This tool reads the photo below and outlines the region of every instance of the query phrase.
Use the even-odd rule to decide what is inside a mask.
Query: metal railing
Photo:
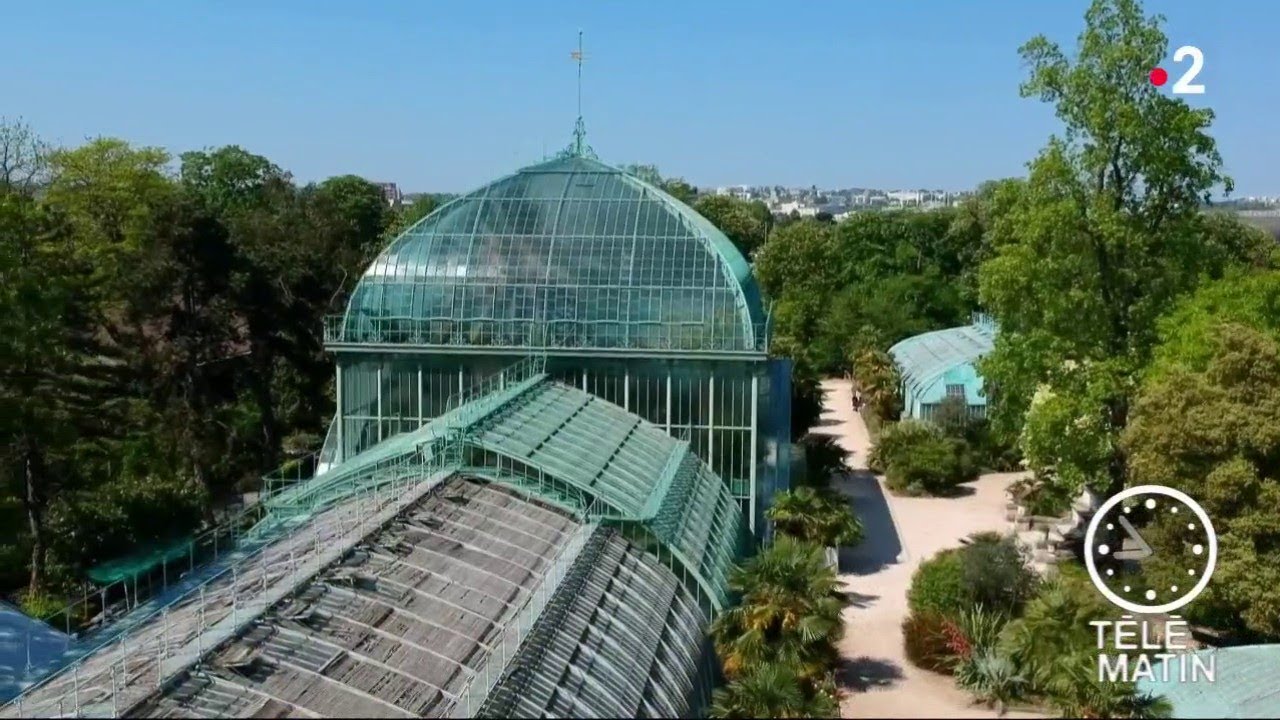
[[[768,351],[768,323],[754,323],[748,336],[742,323],[735,320],[704,322],[542,320],[473,320],[355,317],[336,315],[325,317],[324,338],[325,344],[375,344],[438,347],[484,347],[521,350],[545,349],[642,350],[661,352],[722,352],[763,353]]]
[[[484,377],[462,390],[451,393],[446,400],[446,412],[454,410],[478,398],[489,395],[510,385],[521,383],[537,375],[545,373],[546,361],[545,355],[538,354],[529,356],[511,365],[505,367],[499,372]]]
[[[234,636],[307,579],[342,557],[350,548],[413,503],[449,475],[434,462],[423,465],[419,474],[397,476],[387,483],[358,491],[349,501],[311,518],[310,522],[278,541],[261,547],[221,570],[170,602],[136,619],[124,632],[93,647],[74,662],[30,687],[0,710],[0,717],[97,716],[118,717],[143,701],[222,642]]]
[[[58,610],[36,617],[52,628],[64,632],[72,640],[79,640],[82,634],[105,632],[113,622],[155,597],[165,594],[173,587],[181,588],[198,570],[237,551],[241,540],[263,517],[264,509],[260,504],[254,503],[240,509],[218,523],[187,540],[187,550],[184,556],[161,561],[142,572],[94,588],[87,582],[83,585],[81,598],[70,602]]]

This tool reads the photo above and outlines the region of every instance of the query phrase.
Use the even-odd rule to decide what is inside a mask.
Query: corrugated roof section
[[[687,442],[676,440],[660,428],[611,403],[575,388],[557,383],[542,383],[499,409],[469,434],[466,443],[541,470],[584,493],[588,500],[605,504],[596,510],[608,518],[641,522],[659,537],[696,578],[717,608],[727,600],[726,578],[729,566],[742,549],[743,523],[740,511],[725,483],[694,455]]]
[[[486,717],[682,717],[696,710],[697,678],[703,657],[707,621],[694,600],[671,571],[639,547],[614,532],[603,529],[583,554],[585,574],[571,588],[564,584],[558,607],[543,614],[534,632],[556,641],[526,645],[512,662],[511,669],[495,689],[479,715]]]
[[[1211,683],[1202,677],[1192,683],[1188,664],[1185,682],[1181,671],[1180,660],[1168,669],[1169,677],[1165,681],[1163,665],[1155,665],[1155,681],[1139,680],[1138,690],[1164,696],[1172,706],[1174,718],[1271,718],[1280,714],[1280,644],[1270,644],[1202,650],[1196,653],[1206,664],[1212,658],[1216,675]]]

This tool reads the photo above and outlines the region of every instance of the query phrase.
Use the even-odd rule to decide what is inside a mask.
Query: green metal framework
[[[485,376],[502,378],[511,359],[533,352],[545,354],[550,376],[623,407],[689,444],[730,487],[752,529],[760,529],[772,494],[788,486],[789,364],[768,357],[765,315],[749,265],[724,234],[688,207],[646,182],[585,155],[582,141],[555,159],[520,171],[455,200],[413,226],[393,242],[369,268],[355,290],[345,315],[328,320],[325,343],[337,356],[338,418],[334,424],[331,460],[337,463],[398,434],[414,431],[449,409],[449,399]]]
[[[404,232],[371,265],[353,293],[345,317],[328,324],[327,341],[426,346],[488,346],[530,348],[608,348],[758,352],[765,351],[764,315],[757,286],[746,262],[725,235],[692,210],[646,182],[587,157],[570,155],[527,168],[454,200]]]
[[[465,401],[416,430],[394,436],[313,479],[280,489],[263,501],[270,516],[254,530],[274,533],[279,526],[298,522],[350,496],[424,471],[451,470],[505,484],[597,522],[641,525],[696,585],[696,593],[709,612],[718,612],[729,598],[725,580],[733,561],[744,551],[745,525],[727,485],[693,453],[690,443],[675,439],[663,429],[599,397],[556,381],[543,371],[543,358],[531,358],[486,382]]]

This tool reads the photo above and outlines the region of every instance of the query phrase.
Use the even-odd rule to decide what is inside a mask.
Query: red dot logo
[[[1152,69],[1149,76],[1150,82],[1155,86],[1159,87],[1164,85],[1168,79],[1168,73],[1162,68],[1157,67]]]

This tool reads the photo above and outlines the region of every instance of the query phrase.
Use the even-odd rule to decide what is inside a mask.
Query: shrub
[[[1009,616],[1002,613],[989,610],[980,605],[972,607],[960,614],[956,621],[958,627],[966,639],[973,653],[979,653],[995,648],[999,641],[1001,631],[1008,622]]]
[[[960,549],[950,549],[941,552],[921,564],[914,573],[907,597],[910,610],[914,613],[936,613],[946,616],[955,616],[967,609],[971,604],[965,587],[964,564]]]
[[[976,478],[979,469],[968,443],[964,440],[945,436],[937,426],[917,421],[905,421],[884,429],[868,460],[873,470],[884,473],[889,487],[896,491],[917,494],[948,494],[959,484]]]
[[[960,552],[964,594],[970,603],[1001,613],[1017,615],[1028,600],[1035,597],[1041,579],[1029,565],[1025,552],[1013,536],[1001,536],[991,533],[971,536],[970,544]]]
[[[884,426],[876,444],[868,455],[868,465],[874,472],[885,473],[891,460],[907,454],[911,449],[935,436],[937,432],[927,424],[909,420]]]
[[[1030,686],[1029,680],[1011,660],[999,654],[992,647],[977,652],[970,658],[960,663],[955,670],[956,683],[959,687],[973,694],[978,701],[992,707],[1002,714],[1009,703],[1024,696]]]
[[[48,620],[62,611],[67,604],[66,600],[43,593],[35,594],[25,592],[21,594],[19,603],[21,610],[29,616],[43,620]]]
[[[918,667],[935,672],[950,674],[956,665],[956,655],[954,643],[956,635],[956,624],[941,613],[926,611],[912,613],[903,623],[904,646],[907,659]]]
[[[958,619],[965,613],[975,608],[984,608],[990,613],[1005,616],[1016,616],[1026,603],[1036,595],[1040,585],[1040,578],[1029,565],[1024,551],[1012,536],[1004,536],[994,533],[980,533],[972,536],[965,547],[945,550],[921,564],[914,574],[908,593],[908,606],[915,612],[933,611]]]

